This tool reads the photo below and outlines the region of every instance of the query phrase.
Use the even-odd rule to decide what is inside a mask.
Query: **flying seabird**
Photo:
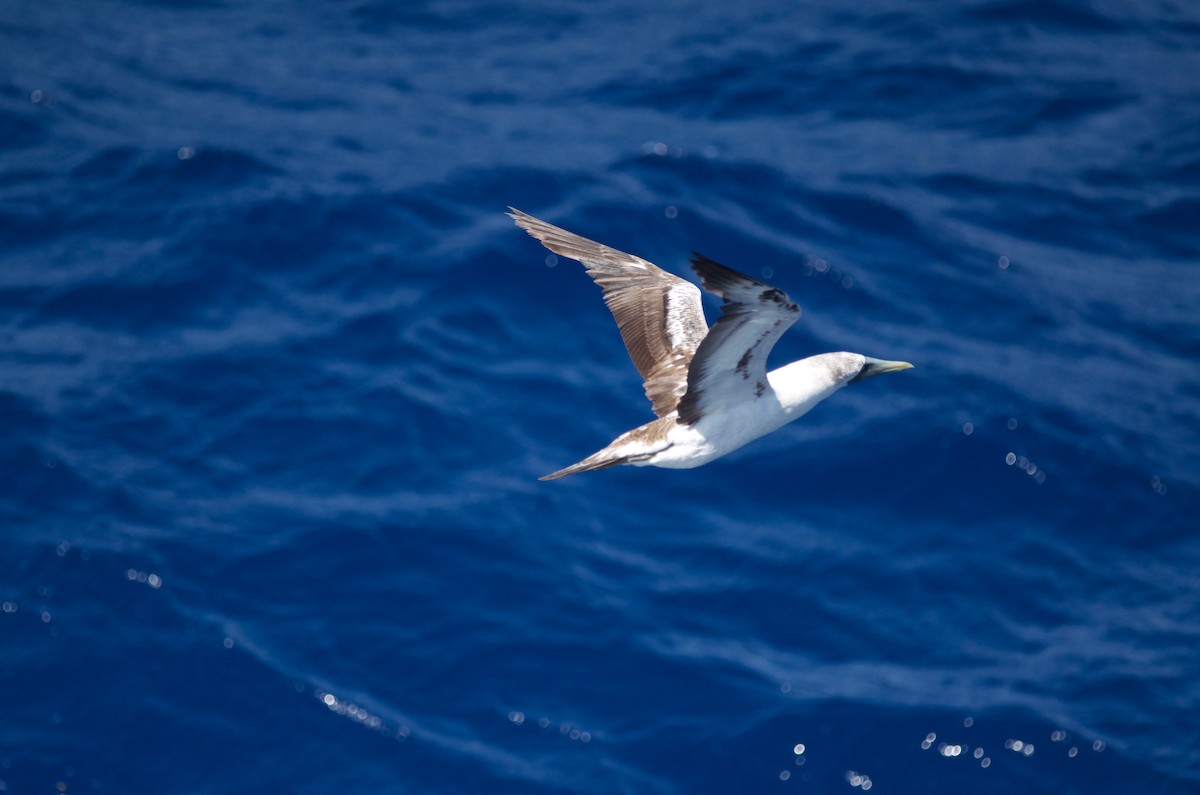
[[[580,262],[602,291],[658,419],[618,436],[611,444],[577,463],[541,478],[545,480],[620,465],[649,466],[678,469],[699,467],[797,419],[842,387],[877,375],[912,368],[909,362],[880,360],[856,353],[838,352],[815,355],[768,372],[765,361],[777,340],[802,314],[786,293],[694,253],[691,262],[705,290],[723,299],[722,316],[709,328],[705,319],[698,287],[642,259],[591,241],[510,207],[513,221],[554,253]]]

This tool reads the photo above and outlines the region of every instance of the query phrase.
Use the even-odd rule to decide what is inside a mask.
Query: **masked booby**
[[[794,421],[842,387],[877,375],[912,368],[908,362],[877,359],[846,351],[815,355],[767,372],[766,359],[779,338],[800,317],[801,311],[786,293],[695,253],[690,261],[705,290],[723,299],[722,315],[710,328],[704,317],[699,288],[643,259],[599,244],[510,207],[510,218],[553,253],[580,262],[602,291],[658,419],[624,433],[599,451],[570,466],[539,478],[545,480],[621,465],[684,469],[702,466]]]

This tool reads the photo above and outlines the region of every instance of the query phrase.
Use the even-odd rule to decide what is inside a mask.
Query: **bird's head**
[[[913,364],[902,361],[894,361],[878,359],[861,355],[862,365],[846,380],[846,384],[855,383],[879,375],[913,368]]]
[[[770,380],[777,398],[789,414],[803,413],[848,384],[881,374],[911,368],[911,363],[877,359],[850,352],[832,352],[817,355],[795,362],[770,373]]]

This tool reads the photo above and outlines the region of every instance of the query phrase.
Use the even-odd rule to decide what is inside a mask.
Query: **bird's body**
[[[838,381],[822,378],[831,372],[830,365],[838,363],[813,357],[767,373],[768,389],[752,402],[735,403],[706,414],[693,424],[681,424],[676,413],[657,419],[628,433],[634,441],[627,454],[637,455],[639,444],[644,454],[651,453],[651,458],[630,463],[676,469],[692,468],[708,463],[729,453],[760,437],[775,431],[806,413],[819,402],[843,386]]]
[[[791,422],[847,384],[870,376],[911,367],[909,363],[885,361],[847,352],[821,354],[766,372],[766,358],[776,341],[800,315],[800,310],[783,292],[695,254],[692,261],[705,289],[724,298],[723,315],[710,329],[705,321],[698,288],[646,261],[591,241],[513,209],[510,216],[554,253],[580,261],[602,289],[658,418],[618,437],[605,448],[571,466],[541,478],[545,481],[580,472],[622,465],[683,469],[701,466]]]

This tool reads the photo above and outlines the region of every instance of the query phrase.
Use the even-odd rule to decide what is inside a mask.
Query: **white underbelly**
[[[783,426],[791,419],[776,405],[760,403],[739,409],[706,416],[693,426],[675,426],[668,435],[671,446],[641,464],[665,468],[691,468],[703,465],[738,449],[752,441]]]

